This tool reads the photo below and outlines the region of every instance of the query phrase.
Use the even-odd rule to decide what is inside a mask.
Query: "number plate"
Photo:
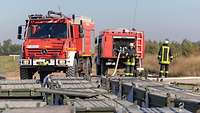
[[[49,63],[49,61],[47,61],[44,59],[41,59],[33,61],[38,65],[48,65]]]

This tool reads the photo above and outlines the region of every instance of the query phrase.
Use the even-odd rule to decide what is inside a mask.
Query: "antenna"
[[[59,4],[58,7],[58,11],[61,12],[61,8]]]
[[[131,26],[131,29],[132,29],[132,27],[134,27],[135,28],[136,26],[135,26],[136,25],[137,7],[138,7],[138,0],[135,0],[135,8],[134,8],[133,21],[131,22],[133,26]],[[133,22],[133,23],[132,22]],[[131,25],[131,24],[130,25]]]

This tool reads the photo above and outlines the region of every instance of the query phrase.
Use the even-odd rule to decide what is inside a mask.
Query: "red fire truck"
[[[97,75],[109,75],[113,73],[115,71],[116,65],[118,66],[117,69],[119,70],[118,73],[118,74],[123,75],[126,66],[125,61],[126,63],[126,58],[125,54],[130,43],[134,43],[136,50],[136,63],[135,70],[138,70],[135,72],[141,72],[143,69],[142,64],[144,56],[144,33],[140,31],[131,30],[119,28],[120,29],[109,29],[102,31],[98,37],[96,38],[97,48],[97,55],[96,60],[97,66],[96,64],[97,70]],[[117,64],[117,61],[117,60],[119,53],[120,52],[119,60]]]
[[[43,15],[39,14],[29,15],[29,17],[25,24],[18,27],[18,39],[24,40],[23,41],[21,54],[20,65],[20,75],[21,79],[32,79],[34,73],[38,72],[41,80],[47,75],[53,72],[65,72],[67,76],[77,76],[83,74],[89,75],[91,71],[92,63],[92,57],[94,54],[94,23],[91,19],[86,17],[78,16],[73,15],[72,17],[67,17],[60,12],[49,11],[47,15]],[[22,38],[22,32],[24,32],[24,38]]]

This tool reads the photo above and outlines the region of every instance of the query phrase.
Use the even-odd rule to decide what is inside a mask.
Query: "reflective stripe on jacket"
[[[161,64],[170,64],[170,58],[172,55],[171,56],[171,51],[169,46],[162,45],[159,52],[159,56],[160,58],[159,59]]]
[[[127,59],[127,63],[125,64],[133,66],[135,65],[135,58],[133,57],[128,57]]]
[[[125,73],[126,76],[133,76],[135,74],[131,73]]]

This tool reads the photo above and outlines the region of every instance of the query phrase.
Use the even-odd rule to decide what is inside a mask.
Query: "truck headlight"
[[[30,65],[30,60],[26,59],[25,59],[23,61],[22,59],[22,64],[26,65]]]

